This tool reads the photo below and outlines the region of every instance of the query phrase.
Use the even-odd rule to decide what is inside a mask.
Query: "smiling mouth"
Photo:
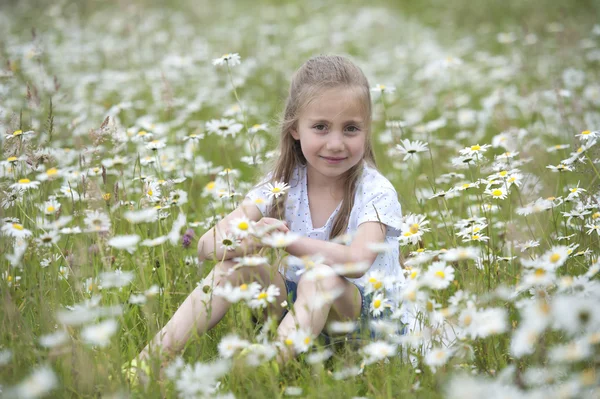
[[[323,158],[327,160],[334,161],[340,161],[345,159],[347,158],[342,158],[328,157],[320,156]]]

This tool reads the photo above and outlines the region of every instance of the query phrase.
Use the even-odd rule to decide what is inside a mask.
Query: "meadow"
[[[386,398],[600,398],[600,283],[600,6],[592,1],[496,1],[348,2],[336,5],[310,0],[303,2],[159,1],[23,1],[0,4],[0,297],[0,397],[96,397],[269,398],[273,397]],[[278,369],[273,364],[275,349],[272,322],[253,323],[252,298],[238,302],[215,329],[188,342],[184,352],[151,376],[148,386],[129,385],[120,368],[136,356],[196,286],[214,295],[204,278],[216,262],[196,258],[196,240],[242,201],[276,155],[278,124],[292,73],[309,57],[322,53],[347,55],[361,67],[371,83],[374,108],[372,133],[379,170],[396,186],[405,221],[398,242],[402,253],[404,282],[387,282],[373,274],[371,289],[378,293],[383,284],[401,284],[400,295],[382,298],[392,317],[373,326],[379,337],[326,343],[319,337],[306,337],[294,345],[301,354]],[[269,260],[283,253],[275,242],[264,254]]]

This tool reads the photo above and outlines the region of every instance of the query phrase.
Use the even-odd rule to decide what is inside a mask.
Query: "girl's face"
[[[325,90],[304,108],[299,117],[296,130],[292,130],[293,138],[300,141],[302,152],[307,161],[307,166],[311,174],[316,173],[324,178],[334,181],[363,159],[367,132],[368,128],[361,96],[356,88],[340,87],[333,87]]]

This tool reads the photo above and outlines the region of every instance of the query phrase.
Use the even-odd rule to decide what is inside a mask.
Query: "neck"
[[[320,192],[329,193],[333,199],[340,200],[343,198],[345,178],[343,175],[337,178],[329,178],[320,174],[311,168],[307,166],[307,189],[309,186],[309,191],[315,190]]]

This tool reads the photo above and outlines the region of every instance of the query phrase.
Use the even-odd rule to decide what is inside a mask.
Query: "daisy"
[[[247,130],[250,134],[254,134],[260,131],[267,131],[268,125],[265,123],[261,124],[255,124]]]
[[[31,236],[32,232],[29,230],[24,228],[20,223],[16,222],[8,223],[3,224],[1,230],[3,235],[13,237],[19,239],[25,238]]]
[[[222,236],[220,248],[223,248],[228,251],[232,251],[236,249],[241,243],[241,240],[240,240],[234,236],[232,232],[227,232],[226,234]]]
[[[269,199],[276,198],[277,198],[285,193],[285,191],[289,189],[289,185],[287,183],[283,182],[274,182],[274,184],[268,183],[265,190],[263,190],[263,193],[268,196]]]
[[[466,156],[480,155],[485,152],[487,151],[487,149],[491,147],[491,144],[487,144],[481,145],[477,144],[469,147],[465,147],[465,148],[459,151],[461,155]]]
[[[600,237],[600,224],[593,224],[589,223],[591,224],[586,224],[585,227],[589,229],[586,233],[586,234],[590,235],[595,231]]]
[[[44,202],[44,204],[38,204],[38,208],[43,211],[45,215],[50,215],[54,214],[60,210],[61,204],[55,199],[53,198],[49,200]]]
[[[146,223],[156,221],[158,216],[158,209],[151,207],[153,208],[145,208],[140,210],[134,211],[128,211],[124,213],[124,216],[127,221],[133,224],[142,223]]]
[[[160,200],[161,190],[160,184],[156,181],[150,181],[145,184],[144,193],[144,195],[152,202],[156,202]]]
[[[447,262],[452,262],[470,259],[476,259],[480,254],[480,249],[473,247],[459,247],[455,248],[452,248],[444,252],[440,257],[443,260]]]
[[[204,138],[205,137],[204,134],[194,134],[196,133],[185,136],[182,141],[198,142]]]
[[[578,198],[581,193],[586,192],[588,191],[584,189],[579,187],[580,183],[580,181],[578,181],[577,186],[569,189],[569,193],[566,199],[567,201],[572,200],[575,198]]]
[[[314,341],[313,337],[311,333],[302,329],[298,329],[291,332],[288,336],[284,341],[284,344],[289,347],[293,347],[295,353],[303,353],[307,351],[313,345]]]
[[[446,364],[452,355],[454,350],[447,348],[434,348],[429,351],[425,357],[425,364],[429,366],[434,373],[437,368],[442,366]]]
[[[567,259],[569,255],[570,247],[562,245],[564,246],[554,246],[542,256],[543,262],[548,265],[555,269],[563,265]]]
[[[361,353],[365,356],[364,360],[364,364],[367,365],[371,364],[395,355],[397,350],[397,345],[393,344],[383,341],[376,341],[368,344],[361,349]]]
[[[300,235],[291,232],[285,233],[277,231],[270,235],[262,238],[262,243],[269,246],[273,248],[284,248],[290,245],[294,242],[300,238]]]
[[[389,300],[385,298],[383,293],[379,292],[374,295],[371,302],[369,311],[373,317],[377,317],[382,314],[383,311],[387,308],[389,308]]]
[[[521,249],[521,252],[525,252],[527,250],[532,248],[537,247],[540,245],[539,241],[535,240],[529,240],[525,242],[517,244],[516,247]]]
[[[393,93],[396,91],[396,87],[391,85],[387,85],[377,84],[377,85],[369,90],[374,93],[380,93],[378,94],[385,93]]]
[[[206,128],[209,133],[213,133],[219,136],[224,137],[230,136],[233,138],[242,130],[243,126],[242,124],[238,123],[234,120],[230,119],[223,119],[219,120],[212,120],[206,123]]]
[[[100,282],[103,288],[114,288],[112,287],[120,288],[129,285],[133,281],[134,277],[134,273],[131,271],[123,271],[119,269],[114,271],[102,272],[99,276]]]
[[[464,182],[466,183],[461,183],[455,186],[454,187],[455,190],[463,191],[466,190],[473,188],[478,188],[480,183],[478,182],[473,182],[475,183],[469,182]]]
[[[429,199],[438,198],[442,198],[448,196],[454,192],[455,190],[455,188],[453,187],[446,191],[439,191],[428,198]]]
[[[155,151],[156,151],[165,147],[166,145],[164,141],[162,140],[153,140],[149,142],[148,142],[145,147],[150,150]]]
[[[60,238],[60,236],[56,230],[51,230],[43,234],[37,238],[36,237],[36,242],[42,246],[49,247],[50,247],[58,242]]]
[[[384,289],[384,274],[380,271],[372,271],[367,273],[366,277],[365,290],[364,295],[368,295],[374,292],[378,292]]]
[[[247,302],[251,300],[258,295],[261,290],[261,287],[259,283],[255,282],[248,284],[242,284],[239,286],[233,286],[228,280],[224,285],[220,286],[216,286],[213,291],[214,295],[222,297],[231,303],[236,303],[242,300]]]
[[[424,227],[429,224],[429,221],[427,220],[425,215],[415,214],[410,214],[402,218],[403,222],[401,226],[401,233],[399,239],[401,243],[405,244],[409,242],[414,245],[420,240],[424,233],[430,231],[430,228]]]
[[[73,190],[69,185],[62,185],[59,190],[63,195],[63,196],[74,201],[78,201],[80,200],[80,196],[77,191]]]
[[[584,131],[583,131],[579,134],[575,136],[581,140],[586,140],[593,139],[599,137],[600,137],[600,131],[594,131],[586,130]]]
[[[146,239],[141,242],[140,245],[148,247],[155,247],[163,244],[168,240],[168,236],[161,236],[151,239]]]
[[[262,290],[254,296],[254,298],[249,301],[249,306],[254,309],[267,307],[269,303],[274,303],[276,297],[280,295],[280,290],[276,285],[271,284],[266,290]]]
[[[11,185],[10,186],[11,189],[21,191],[27,191],[31,189],[36,189],[40,185],[40,181],[32,181],[26,178],[24,178],[19,180],[15,183]]]
[[[268,262],[268,258],[262,256],[256,255],[252,255],[254,256],[237,257],[233,259],[233,260],[237,262],[235,267],[234,268],[236,269],[240,267],[252,267],[267,264]]]
[[[45,171],[37,176],[37,180],[42,181],[47,181],[55,179],[61,176],[63,172],[56,168],[50,168]]]
[[[254,223],[244,216],[234,219],[229,222],[231,229],[231,233],[236,237],[242,239],[248,236],[253,230],[253,225]]]
[[[22,138],[26,136],[30,135],[34,133],[34,131],[28,131],[24,132],[21,130],[16,130],[11,134],[6,134],[5,137],[8,140],[15,138]]]
[[[169,203],[172,205],[176,205],[180,206],[186,204],[188,201],[188,193],[183,190],[177,189],[169,193]]]
[[[241,59],[239,55],[239,53],[227,53],[218,58],[214,59],[213,59],[212,63],[216,66],[220,66],[227,65],[232,67],[240,64],[241,63]]]
[[[86,216],[84,219],[84,222],[87,226],[86,232],[105,232],[109,230],[111,226],[111,222],[109,217],[104,213],[97,210],[92,211],[87,211]]]
[[[250,342],[241,338],[235,334],[229,334],[222,338],[218,345],[218,349],[219,353],[222,358],[228,359],[233,357],[237,351],[241,350],[249,346]]]
[[[484,190],[484,194],[488,195],[494,199],[499,199],[501,200],[506,198],[507,196],[507,190],[503,187],[499,187],[497,188]]]
[[[50,366],[46,365],[37,366],[28,376],[11,390],[11,392],[6,392],[7,396],[12,396],[20,398],[37,398],[45,396],[50,392],[59,386],[59,380],[56,374]]]
[[[407,139],[401,141],[402,144],[398,144],[395,148],[400,154],[404,154],[404,161],[413,157],[416,157],[416,154],[420,152],[424,152],[428,150],[428,144],[424,142],[417,140],[412,142]]]
[[[556,166],[550,165],[546,166],[546,168],[551,170],[552,172],[556,172],[573,171],[573,168],[570,166],[563,163],[560,164]]]
[[[427,270],[423,277],[423,283],[433,289],[443,289],[447,288],[454,279],[454,267],[446,265],[446,263],[442,261],[438,261],[432,263]]]
[[[84,342],[88,344],[101,347],[105,347],[109,344],[112,337],[116,332],[118,327],[117,321],[113,319],[107,319],[95,325],[89,325],[84,327],[81,331],[81,336]]]

